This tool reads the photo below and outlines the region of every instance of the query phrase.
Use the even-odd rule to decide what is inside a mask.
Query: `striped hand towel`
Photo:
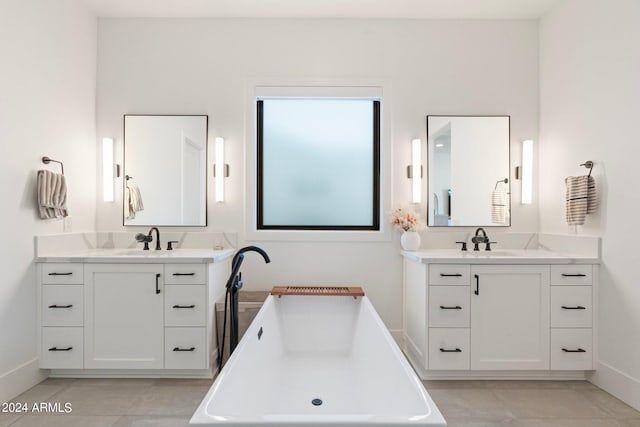
[[[595,182],[595,178],[592,176],[588,176],[588,186],[587,209],[587,214],[591,214],[596,212],[597,206],[596,186]]]
[[[67,203],[67,189],[65,175],[55,173],[47,170],[39,170],[37,173],[37,190],[39,214],[41,219],[48,219],[64,217],[68,216]]]
[[[492,208],[491,213],[492,223],[499,224],[505,224],[508,222],[509,214],[509,195],[505,189],[497,189],[492,192]]]
[[[565,178],[566,192],[566,220],[568,225],[583,225],[587,214],[595,213],[597,206],[597,202],[595,182],[594,177],[586,176],[573,176]]]

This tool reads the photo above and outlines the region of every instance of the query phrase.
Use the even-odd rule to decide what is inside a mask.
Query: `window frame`
[[[274,231],[286,231],[290,230],[309,231],[364,231],[381,232],[381,213],[380,204],[382,195],[380,182],[382,173],[381,166],[381,99],[368,97],[362,99],[371,101],[373,105],[373,133],[372,137],[373,163],[372,189],[373,193],[372,208],[372,220],[370,225],[264,225],[263,198],[264,192],[263,171],[263,154],[264,150],[263,127],[263,101],[271,97],[256,97],[255,101],[256,123],[256,191],[255,195],[256,211],[255,226],[257,231],[269,230]],[[338,100],[342,97],[322,96],[308,97],[299,99],[334,99]],[[291,99],[296,99],[296,97],[285,97]]]

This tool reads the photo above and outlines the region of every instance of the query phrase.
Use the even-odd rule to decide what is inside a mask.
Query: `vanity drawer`
[[[206,345],[206,328],[165,328],[165,344],[164,365],[165,369],[207,369],[206,356],[207,352]]]
[[[551,265],[551,285],[592,285],[592,265]]]
[[[204,285],[206,282],[206,264],[165,264],[164,268],[165,276],[165,284],[199,284]]]
[[[41,330],[41,349],[40,368],[49,369],[83,369],[83,327],[43,327]]]
[[[429,286],[429,305],[428,318],[430,327],[470,327],[470,287],[464,286]]]
[[[41,282],[44,284],[83,284],[83,264],[79,263],[42,263],[42,278]]]
[[[165,285],[165,326],[205,326],[206,312],[206,287],[203,285]]]
[[[592,328],[576,328],[574,329],[552,329],[550,335],[550,366],[552,370],[593,370],[593,362],[592,351],[593,347],[592,340]]]
[[[588,328],[592,327],[592,286],[555,286],[550,289],[551,301],[550,311],[551,315],[550,322],[551,327],[581,327]]]
[[[469,348],[470,348],[470,328],[429,328],[428,370],[468,370],[470,366]]]
[[[83,286],[71,285],[42,285],[41,304],[42,326],[83,326]]]
[[[429,285],[457,285],[470,286],[470,266],[462,264],[429,264]]]

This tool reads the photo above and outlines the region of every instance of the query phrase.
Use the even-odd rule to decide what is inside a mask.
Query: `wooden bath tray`
[[[364,296],[365,294],[361,287],[324,286],[274,286],[271,291],[271,295],[274,295],[280,297],[284,295],[304,295],[327,296],[351,296],[355,298],[359,296]]]

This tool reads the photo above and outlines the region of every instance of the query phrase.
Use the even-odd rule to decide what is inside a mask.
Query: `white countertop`
[[[595,257],[556,252],[539,249],[498,249],[491,251],[462,251],[459,249],[427,249],[415,251],[402,251],[401,253],[405,258],[426,264],[431,263],[485,264],[599,264],[599,259]]]
[[[98,263],[214,263],[219,262],[233,255],[234,249],[223,249],[219,250],[200,248],[181,248],[170,251],[164,250],[156,251],[152,249],[147,251],[137,248],[132,249],[122,248],[116,248],[112,249],[89,249],[77,251],[63,252],[59,254],[36,257],[35,262],[75,262]]]

